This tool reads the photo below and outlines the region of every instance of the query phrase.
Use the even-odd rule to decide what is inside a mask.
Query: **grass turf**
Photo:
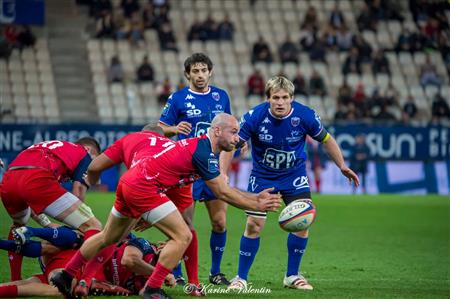
[[[315,288],[312,292],[283,289],[282,282],[286,266],[286,235],[277,225],[277,215],[271,214],[261,237],[261,246],[249,276],[250,281],[254,290],[271,289],[269,294],[209,294],[208,298],[292,298],[296,297],[309,298],[450,298],[449,261],[450,254],[449,245],[449,198],[436,196],[408,196],[392,195],[370,196],[327,196],[315,195],[314,200],[318,210],[318,216],[315,224],[311,227],[309,244],[303,260],[301,270]],[[236,275],[238,258],[239,241],[244,228],[245,218],[243,212],[231,207],[228,214],[228,239],[221,270],[230,278]],[[199,272],[201,281],[207,284],[210,262],[209,237],[210,227],[208,215],[203,204],[198,204],[194,219],[199,239]],[[90,193],[87,202],[102,221],[106,219],[113,201],[113,194],[103,193]],[[9,273],[6,252],[0,251],[0,279],[3,283],[9,279]],[[24,277],[39,272],[38,263],[32,259],[26,259],[23,268]],[[0,210],[1,237],[6,238],[10,220],[2,206]],[[163,235],[151,229],[141,234],[152,241],[163,240]],[[175,297],[185,296],[182,288],[167,289],[169,294]],[[215,286],[214,291],[220,291]]]

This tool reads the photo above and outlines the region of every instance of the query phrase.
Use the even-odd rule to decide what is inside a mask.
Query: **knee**
[[[213,232],[222,233],[226,230],[226,217],[225,217],[222,215],[219,216],[214,218],[213,218],[211,222]]]
[[[251,238],[259,237],[263,227],[263,223],[262,223],[255,221],[248,221],[246,225],[246,229],[245,234],[247,237],[253,237]]]
[[[191,231],[189,230],[185,230],[184,232],[179,235],[175,241],[177,241],[181,247],[186,248],[188,247],[191,242],[193,237]]]
[[[309,232],[307,228],[306,230],[301,231],[293,233],[293,234],[297,236],[297,237],[306,238],[309,236]]]

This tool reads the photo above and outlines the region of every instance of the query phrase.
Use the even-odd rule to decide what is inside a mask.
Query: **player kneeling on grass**
[[[169,198],[166,191],[191,183],[198,177],[202,177],[218,198],[238,207],[258,211],[273,211],[279,208],[281,196],[277,194],[270,194],[271,189],[264,190],[258,194],[248,193],[229,187],[224,177],[219,172],[217,155],[222,151],[232,151],[239,140],[238,135],[239,125],[236,119],[228,114],[223,113],[217,115],[213,120],[208,133],[200,137],[182,140],[174,143],[164,143],[164,149],[150,158],[140,161],[122,176],[117,187],[115,203],[104,230],[86,241],[62,272],[52,277],[52,281],[67,298],[74,298],[73,287],[76,282],[76,272],[102,249],[121,240],[141,217],[167,235],[169,239],[162,250],[154,271],[148,280],[142,298],[169,298],[161,288],[165,278],[178,263],[192,239],[192,234],[175,205],[177,198]]]
[[[26,225],[32,213],[39,214],[43,213],[85,233],[85,238],[101,230],[101,223],[97,220],[88,206],[83,203],[87,186],[84,181],[83,175],[92,159],[100,153],[99,143],[93,138],[85,136],[74,143],[56,140],[47,141],[35,144],[24,150],[12,161],[3,177],[1,192],[1,198],[6,210],[14,222],[12,228]],[[17,280],[21,278],[21,259],[10,254],[11,280]],[[68,192],[59,184],[65,181],[73,181],[72,192]],[[70,233],[72,238],[76,237],[75,233]],[[8,238],[12,239],[11,232]]]
[[[161,248],[142,238],[138,238],[130,234],[125,242],[113,246],[113,257],[106,261],[103,267],[97,270],[92,280],[88,294],[93,295],[138,295],[149,276],[153,271]],[[75,249],[66,249],[80,246],[79,239],[74,243],[66,242],[50,235],[54,228],[40,228],[22,227],[17,230],[26,231],[34,230],[34,236],[39,236],[46,241],[40,242],[28,239],[22,244],[18,244],[10,240],[0,240],[0,249],[15,251],[19,254],[29,257],[38,257],[43,273],[24,280],[0,284],[0,297],[51,296],[62,296],[54,286],[49,285],[49,279],[55,272],[60,271],[75,253]],[[175,286],[175,279],[171,273],[165,279],[166,286]],[[83,279],[82,272],[78,272],[78,278]],[[70,230],[67,226],[60,229]]]
[[[267,101],[255,107],[243,116],[241,122],[241,129],[239,135],[242,141],[251,140],[252,148],[253,166],[248,185],[248,192],[259,192],[269,186],[275,186],[275,192],[280,192],[286,205],[296,200],[304,200],[310,202],[311,194],[305,167],[306,154],[305,149],[305,141],[307,134],[320,143],[345,177],[358,186],[359,180],[356,174],[346,166],[339,147],[334,139],[321,124],[320,117],[311,109],[293,100],[294,86],[287,78],[277,76],[270,79],[266,84],[265,91]],[[246,289],[248,274],[260,245],[260,234],[266,221],[267,213],[261,212],[247,211],[247,221],[245,231],[240,243],[238,275],[232,280],[229,289]],[[283,282],[285,287],[308,290],[314,289],[299,272],[300,263],[308,241],[308,230],[288,234],[287,242],[288,254],[287,271]]]

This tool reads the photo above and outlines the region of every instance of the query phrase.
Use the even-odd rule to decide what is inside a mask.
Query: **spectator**
[[[89,10],[89,15],[96,18],[96,19],[102,16],[103,15],[107,12],[112,13],[112,5],[110,0],[96,0],[91,2]]]
[[[346,121],[347,117],[346,118],[346,113],[345,108],[342,103],[338,101],[335,114],[334,115],[334,121],[337,122],[341,122]]]
[[[204,27],[202,21],[201,23],[198,19],[194,19],[193,24],[192,24],[188,33],[188,37],[187,38],[189,42],[196,40],[206,41],[207,39],[207,33]]]
[[[368,162],[369,157],[370,153],[369,147],[365,144],[365,136],[362,134],[358,134],[355,139],[355,145],[351,147],[350,162],[350,167],[358,174],[361,179],[361,183],[362,191],[364,194],[367,192],[366,185],[366,177]],[[356,193],[356,188],[354,188],[352,193]]]
[[[381,105],[381,109],[379,113],[375,116],[375,120],[378,122],[382,123],[387,122],[392,122],[396,120],[395,116],[390,112],[388,110],[388,105],[385,103]]]
[[[154,81],[154,71],[153,67],[149,61],[147,56],[146,54],[143,58],[142,64],[138,67],[136,74],[137,76],[138,82],[150,82]]]
[[[418,109],[414,101],[414,99],[410,94],[407,99],[407,100],[403,106],[403,110],[402,117],[404,123],[406,124],[410,124],[410,121],[415,119],[417,115],[418,111]]]
[[[439,89],[442,83],[441,80],[437,73],[436,67],[432,62],[429,55],[427,55],[425,63],[421,66],[420,75],[420,82],[423,88],[426,88],[426,86],[431,85],[437,86]]]
[[[301,25],[301,29],[310,28],[311,28],[315,31],[317,31],[319,29],[319,25],[318,14],[316,8],[313,6],[309,6],[307,11],[303,22]]]
[[[157,86],[156,90],[158,97],[158,101],[160,105],[164,105],[166,102],[168,98],[172,93],[172,86],[168,77],[166,77],[162,83]]]
[[[139,46],[142,41],[144,41],[144,37],[143,33],[144,29],[144,24],[141,18],[138,13],[133,13],[130,23],[130,40],[131,44],[135,46]]]
[[[361,34],[358,34],[353,37],[353,47],[356,47],[358,50],[359,56],[361,60],[362,63],[368,63],[371,61],[372,57],[372,48],[370,45],[364,38]]]
[[[233,24],[230,19],[228,14],[226,14],[223,21],[219,23],[218,28],[218,36],[219,40],[233,41],[233,36],[235,29]]]
[[[5,29],[4,30],[4,34],[5,38],[9,45],[10,45],[14,48],[18,48],[18,40],[17,42],[18,34],[17,29],[15,25],[7,25]]]
[[[384,74],[391,75],[389,62],[388,60],[384,53],[383,49],[379,49],[374,53],[372,61],[372,71],[374,76],[381,73],[382,74]]]
[[[326,37],[322,36],[322,37],[317,39],[312,46],[309,52],[309,56],[312,61],[317,61],[321,62],[326,63]]]
[[[412,47],[411,48],[411,43],[412,37],[411,39],[411,34],[408,28],[403,28],[400,35],[398,37],[397,42],[395,48],[396,52],[398,53],[402,51],[411,51]]]
[[[283,43],[280,45],[279,50],[280,61],[284,64],[285,63],[292,62],[297,64],[299,63],[298,54],[299,56],[299,51],[296,45],[291,39],[289,35],[288,35]]]
[[[142,18],[143,24],[145,29],[157,29],[156,20],[155,8],[154,7],[151,3],[147,3],[144,7],[142,11]]]
[[[357,18],[357,23],[359,31],[362,32],[366,30],[369,30],[375,32],[377,31],[377,20],[375,16],[369,8],[365,2],[364,5],[358,17]]]
[[[355,103],[356,107],[358,107],[364,113],[363,107],[366,103],[365,104],[366,96],[364,86],[361,82],[359,82],[353,94],[353,103]]]
[[[167,23],[162,24],[159,31],[158,30],[158,35],[160,43],[160,47],[162,51],[178,51],[174,34],[170,22],[165,22]]]
[[[324,42],[327,49],[334,51],[337,49],[337,36],[336,29],[335,29],[331,26],[327,26],[324,30],[322,36],[322,38]]]
[[[317,31],[313,29],[314,28],[310,25],[307,25],[301,33],[300,38],[300,43],[302,47],[304,50],[309,52],[312,48],[317,39]]]
[[[111,58],[111,62],[108,71],[107,75],[109,83],[119,82],[123,82],[124,78],[124,72],[122,64],[118,56],[114,56]]]
[[[182,78],[180,78],[176,88],[177,91],[182,89],[186,87],[185,80]]]
[[[131,17],[134,13],[139,11],[140,7],[138,1],[139,0],[122,0],[120,5],[123,11],[124,16],[127,18],[131,18]]]
[[[211,15],[208,15],[207,19],[203,22],[203,26],[206,32],[206,40],[217,40],[218,38],[218,26],[217,22],[213,19]]]
[[[115,24],[110,11],[106,10],[104,10],[99,18],[96,23],[96,37],[99,38],[115,38],[116,33],[115,32]]]
[[[36,42],[36,38],[32,32],[29,26],[23,26],[18,33],[17,37],[17,41],[19,45],[20,49],[21,49],[34,46]]]
[[[261,62],[271,63],[273,61],[273,57],[269,47],[267,43],[261,35],[258,39],[253,46],[252,55],[252,63]]]
[[[129,20],[129,19],[124,18],[122,15],[119,15],[116,21],[117,27],[116,34],[116,38],[119,40],[129,39],[131,31],[131,24]]]
[[[340,52],[341,51],[347,51],[352,47],[353,39],[353,35],[350,31],[346,26],[342,26],[337,32],[336,37],[336,44]]]
[[[264,96],[265,82],[260,70],[259,69],[255,69],[248,79],[247,86],[247,95],[253,95]]]
[[[309,85],[309,92],[312,96],[313,95],[325,96],[327,93],[326,85],[324,80],[320,74],[315,70],[313,70],[310,78]]]
[[[390,81],[385,91],[384,90],[384,95],[383,95],[385,103],[389,106],[393,107],[397,107],[399,106],[398,102],[400,94],[396,87],[393,85],[391,81]]]
[[[432,123],[435,124],[440,124],[442,120],[446,121],[450,120],[450,109],[445,99],[440,93],[436,93],[432,105]]]
[[[4,31],[3,27],[0,26],[0,59],[4,59],[8,60],[10,56],[12,51],[12,47],[7,41],[3,33],[4,33]]]
[[[155,11],[155,24],[154,28],[157,30],[159,30],[162,25],[166,23],[170,23],[169,15],[169,9],[168,5],[161,5],[158,3],[154,1]]]
[[[294,94],[297,95],[301,95],[306,96],[308,95],[306,85],[306,81],[303,76],[299,69],[297,69],[296,74],[292,82],[294,85]]]
[[[361,70],[361,61],[358,50],[358,49],[354,47],[350,49],[350,53],[347,57],[343,65],[342,72],[345,76],[346,75],[350,73],[356,73],[360,75],[361,75],[362,71]]]
[[[338,98],[338,103],[345,105],[349,104],[352,100],[352,96],[353,92],[351,87],[348,85],[347,80],[344,80],[343,84],[338,90],[338,95],[337,100]]]
[[[333,9],[330,14],[329,23],[329,25],[333,27],[335,29],[339,29],[344,26],[346,25],[345,22],[345,20],[342,12],[339,8],[338,3],[336,2]]]

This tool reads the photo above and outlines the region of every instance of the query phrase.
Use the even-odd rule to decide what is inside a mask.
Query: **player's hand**
[[[192,128],[192,127],[191,123],[184,121],[182,121],[176,126],[177,130],[177,134],[182,134],[187,135],[191,132]]]
[[[343,166],[341,169],[341,173],[346,177],[348,178],[350,184],[354,183],[355,187],[358,187],[360,184],[359,178],[355,172],[348,167],[347,166]]]
[[[141,217],[138,222],[136,224],[134,228],[135,231],[140,232],[144,231],[151,227],[152,225],[143,219]]]
[[[174,287],[176,284],[176,280],[173,274],[171,273],[167,275],[164,281],[165,286],[172,287]]]
[[[241,158],[245,158],[247,155],[249,150],[249,146],[247,142],[244,142],[240,149],[241,149],[240,156]]]
[[[0,168],[4,168],[4,163],[0,158]]]
[[[275,189],[273,187],[264,190],[257,194],[258,207],[258,211],[276,211],[279,209],[282,199],[281,194],[278,193],[276,194],[269,193]]]

